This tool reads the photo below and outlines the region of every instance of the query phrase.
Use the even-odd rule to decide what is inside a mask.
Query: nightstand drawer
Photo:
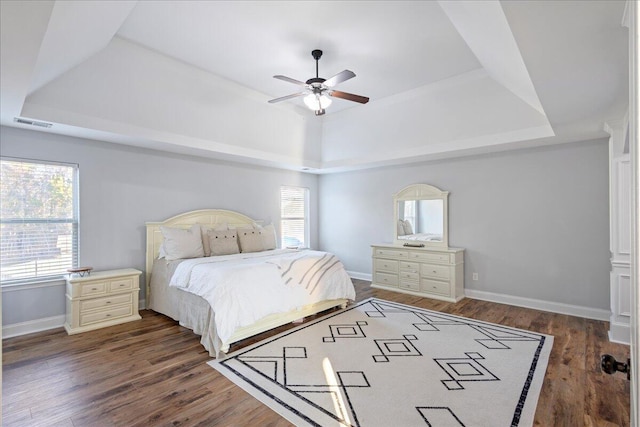
[[[131,304],[123,306],[115,307],[113,309],[101,310],[96,312],[88,313],[80,313],[80,326],[84,326],[93,323],[106,321],[117,318],[131,316],[133,313]]]
[[[450,270],[448,266],[437,265],[429,264],[423,264],[421,271],[422,276],[445,280],[449,280],[450,276]]]
[[[398,272],[398,268],[399,264],[398,261],[383,259],[375,259],[375,270],[378,271],[384,271],[391,272],[395,273]]]
[[[120,291],[129,290],[133,289],[134,281],[132,278],[126,278],[122,279],[116,280],[110,282],[109,285],[109,291],[111,292],[115,292]]]
[[[91,310],[125,304],[132,304],[133,297],[131,293],[124,294],[111,296],[80,301],[80,312],[83,313]]]
[[[106,293],[107,287],[107,282],[90,282],[86,283],[77,285],[75,285],[79,287],[79,296],[83,297],[88,296],[97,295]]]

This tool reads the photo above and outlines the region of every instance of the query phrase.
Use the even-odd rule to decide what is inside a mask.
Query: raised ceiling
[[[1,122],[8,126],[25,126],[13,122],[18,116],[54,124],[45,131],[171,151],[321,173],[536,145],[588,140],[606,136],[603,130],[605,121],[618,120],[626,113],[628,92],[627,29],[622,26],[625,1],[408,1],[290,1],[84,1],[1,2]],[[323,49],[319,75],[326,78],[348,68],[358,75],[337,88],[372,98],[365,106],[336,98],[325,116],[317,117],[297,99],[273,105],[266,100],[297,92],[297,87],[272,77],[278,73],[303,81],[316,73],[311,49]]]

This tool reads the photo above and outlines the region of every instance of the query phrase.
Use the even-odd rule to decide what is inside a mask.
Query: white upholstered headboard
[[[160,246],[163,241],[163,237],[160,227],[164,226],[178,228],[189,228],[195,224],[199,224],[207,226],[213,226],[226,224],[231,227],[239,227],[244,225],[263,222],[233,211],[217,209],[204,209],[183,213],[170,218],[161,222],[146,222],[146,271],[145,275],[146,281],[147,304],[149,295],[149,286],[153,262],[158,255]]]

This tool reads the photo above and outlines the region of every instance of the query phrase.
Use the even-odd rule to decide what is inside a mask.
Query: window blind
[[[293,187],[283,186],[281,189],[280,199],[281,213],[281,247],[295,246],[300,247],[308,247],[308,189],[300,187]]]
[[[0,164],[0,281],[3,284],[64,275],[67,269],[78,265],[78,165],[42,162],[29,160],[2,158]]]

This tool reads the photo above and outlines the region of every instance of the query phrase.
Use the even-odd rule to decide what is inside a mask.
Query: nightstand
[[[141,319],[138,309],[139,278],[141,271],[134,269],[117,270],[94,272],[87,276],[82,277],[66,276],[66,320],[64,327],[69,335],[74,334]]]

